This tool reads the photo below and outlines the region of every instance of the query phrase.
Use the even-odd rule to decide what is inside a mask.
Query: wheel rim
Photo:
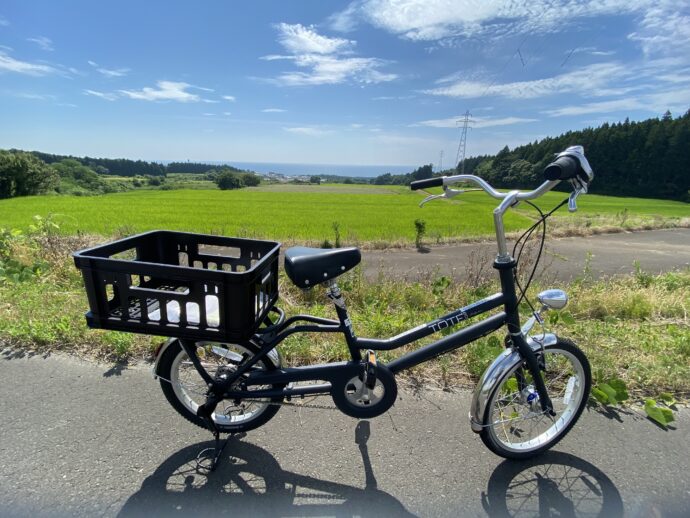
[[[559,349],[546,349],[545,354],[546,372],[542,371],[542,376],[556,414],[553,418],[545,414],[541,409],[529,371],[518,364],[507,375],[492,396],[486,425],[491,436],[506,449],[513,452],[527,452],[538,449],[550,443],[559,437],[577,415],[584,396],[586,379],[583,365],[574,355],[567,351]],[[520,391],[516,374],[519,370],[523,372],[526,388]]]
[[[184,350],[180,350],[172,363],[170,383],[177,398],[195,416],[198,409],[204,402],[206,398],[206,384],[197,371]],[[197,343],[197,354],[202,364],[212,378],[220,366],[234,368],[243,361],[244,355],[252,356],[253,352],[238,344],[221,344]],[[214,422],[221,426],[243,424],[257,418],[271,405],[268,399],[258,401],[244,401],[238,405],[226,400],[221,401],[212,415]],[[268,388],[264,386],[252,386],[250,390],[259,390]],[[266,370],[261,361],[257,363],[256,368]]]

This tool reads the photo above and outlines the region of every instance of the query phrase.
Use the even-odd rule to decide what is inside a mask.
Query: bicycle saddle
[[[285,271],[294,284],[302,288],[308,288],[334,278],[351,269],[361,261],[361,255],[359,249],[354,247],[333,249],[323,249],[303,247],[298,247],[287,248],[284,258]]]

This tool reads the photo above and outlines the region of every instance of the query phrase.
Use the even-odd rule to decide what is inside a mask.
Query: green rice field
[[[411,244],[415,237],[415,220],[419,218],[426,222],[426,242],[432,242],[489,236],[493,234],[492,211],[498,202],[482,192],[469,192],[451,200],[434,201],[419,209],[423,194],[399,186],[347,185],[270,185],[232,191],[210,190],[143,190],[97,196],[38,196],[0,200],[0,228],[27,228],[34,215],[52,215],[63,233],[129,234],[155,229],[167,229],[281,240],[285,242],[334,242],[333,222],[338,222],[342,243]],[[577,219],[562,208],[560,218],[578,225],[583,217],[608,217],[614,225],[632,217],[690,218],[690,205],[680,202],[587,195],[580,198]],[[523,229],[532,224],[534,211],[524,206],[506,216],[507,231]],[[549,193],[538,201],[542,209],[549,209],[565,197],[566,193]]]

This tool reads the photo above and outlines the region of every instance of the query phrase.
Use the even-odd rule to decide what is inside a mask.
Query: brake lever
[[[579,195],[584,194],[588,192],[587,184],[574,179],[570,181],[574,189],[571,193],[568,200],[568,209],[571,213],[577,211],[577,203],[576,201]]]
[[[435,199],[444,198],[452,198],[456,196],[465,192],[464,190],[458,190],[449,188],[444,186],[444,193],[436,195],[430,195],[420,202],[419,206],[421,207],[428,202]]]
[[[437,195],[430,195],[425,198],[420,202],[419,207],[421,207],[428,202],[433,200],[436,199],[445,197],[445,194],[439,194]]]

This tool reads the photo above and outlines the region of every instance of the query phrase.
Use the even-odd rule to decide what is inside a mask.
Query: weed
[[[415,219],[414,223],[416,235],[415,236],[415,245],[417,249],[422,249],[422,240],[426,232],[426,222],[421,219]]]

